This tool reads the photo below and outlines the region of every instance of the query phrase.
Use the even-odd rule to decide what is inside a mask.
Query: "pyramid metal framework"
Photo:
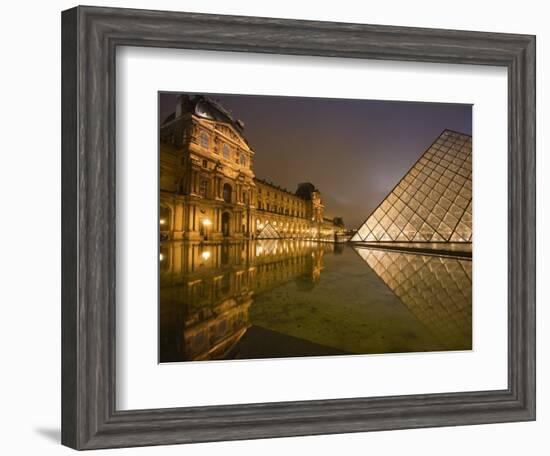
[[[428,149],[367,219],[351,240],[357,242],[472,242],[472,140],[471,136],[446,129]]]
[[[356,251],[412,313],[433,333],[441,343],[451,349],[471,349],[472,339],[472,261],[438,256],[413,254],[368,248],[357,247]]]
[[[280,239],[281,237],[277,230],[269,223],[266,223],[262,230],[258,233],[257,238],[258,239]]]

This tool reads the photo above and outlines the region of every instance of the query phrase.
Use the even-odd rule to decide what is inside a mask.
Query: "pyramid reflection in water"
[[[471,242],[472,238],[472,140],[471,136],[451,131],[446,129],[427,150],[384,200],[371,214],[353,237],[351,241],[362,242]]]
[[[424,255],[359,247],[354,249],[403,303],[434,335],[443,344],[454,349],[468,350],[472,348],[472,309],[471,305],[472,293],[472,264],[469,260],[430,255]]]

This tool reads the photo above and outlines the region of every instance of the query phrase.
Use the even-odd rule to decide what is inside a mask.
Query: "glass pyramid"
[[[472,337],[472,262],[469,260],[430,255],[422,255],[360,247],[354,248],[360,256],[414,315],[420,321],[432,332],[437,339],[450,349],[471,349]]]
[[[472,140],[471,136],[445,129],[434,143],[430,146],[390,193],[365,221],[351,240],[357,242],[471,242],[472,238]]]
[[[280,239],[281,237],[277,230],[269,223],[267,223],[257,235],[257,239]]]

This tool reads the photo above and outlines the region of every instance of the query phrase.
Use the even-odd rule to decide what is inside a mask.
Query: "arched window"
[[[223,198],[226,203],[231,203],[232,197],[232,188],[230,184],[226,183],[223,186]]]
[[[200,183],[199,192],[202,197],[205,198],[207,197],[207,192],[208,184],[207,180],[202,180]]]
[[[202,132],[200,136],[200,141],[201,147],[206,148],[210,147],[209,146],[209,138],[207,133],[203,132]]]
[[[161,205],[159,212],[159,228],[161,240],[169,239],[169,233],[171,230],[172,213],[171,209],[167,206]]]
[[[230,148],[228,144],[223,144],[222,150],[224,159],[229,160],[230,158]]]

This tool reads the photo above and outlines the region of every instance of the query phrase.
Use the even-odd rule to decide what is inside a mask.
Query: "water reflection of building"
[[[323,254],[334,249],[333,245],[304,240],[260,240],[251,242],[223,243],[208,245],[185,242],[161,243],[160,294],[161,362],[189,360],[225,359],[250,326],[248,313],[254,294],[269,290],[292,280],[299,282],[299,287],[311,287],[319,279],[323,265]]]
[[[444,346],[456,349],[472,349],[472,260],[432,255],[426,255],[356,247],[356,251],[408,308],[437,338]]]
[[[324,217],[324,206],[319,190],[309,183],[300,184],[294,194],[274,184],[256,178],[253,170],[254,152],[244,136],[244,126],[215,101],[201,96],[191,97],[183,95],[178,98],[176,111],[164,121],[160,128],[160,229],[162,238],[194,240],[251,239],[266,237],[335,240],[335,234],[343,231],[343,223],[340,218],[328,219]]]

